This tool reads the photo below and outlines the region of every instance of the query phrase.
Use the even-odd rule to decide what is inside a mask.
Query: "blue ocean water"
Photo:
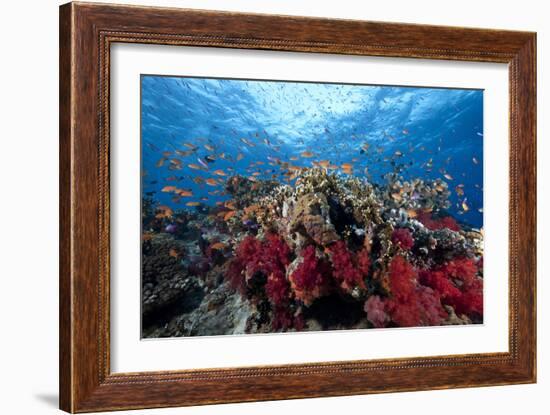
[[[413,87],[216,79],[143,75],[141,79],[142,192],[162,204],[175,208],[195,209],[197,204],[212,205],[228,198],[223,191],[223,180],[236,174],[260,180],[265,179],[285,181],[280,161],[299,167],[311,167],[312,163],[321,161],[336,166],[352,164],[353,174],[375,183],[383,183],[385,174],[396,170],[405,179],[442,179],[449,184],[452,205],[448,212],[459,221],[478,228],[483,227],[483,90]],[[180,200],[161,190],[168,185],[174,185],[189,191],[190,196]]]

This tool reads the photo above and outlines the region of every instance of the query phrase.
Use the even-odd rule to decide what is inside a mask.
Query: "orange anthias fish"
[[[166,158],[164,157],[160,159],[159,159],[156,164],[157,169],[158,168],[163,166],[166,160]]]
[[[193,196],[193,192],[188,190],[180,189],[179,190],[178,194],[182,197],[189,197]]]
[[[166,186],[164,187],[163,187],[161,191],[164,192],[175,192],[177,188],[174,186]]]
[[[163,218],[168,218],[172,217],[173,213],[173,211],[170,207],[162,205],[160,206],[158,206],[157,210],[161,211],[158,214],[157,212],[156,218],[160,219]]]
[[[187,201],[186,206],[193,207],[199,206],[202,204],[199,202],[188,202]]]
[[[236,215],[237,212],[233,210],[228,212],[223,216],[224,221],[227,221]]]
[[[301,153],[300,152],[300,156],[304,158],[309,158],[314,157],[314,154],[311,152],[309,151],[305,151]]]
[[[228,201],[224,203],[224,206],[229,209],[234,210],[236,210],[237,209],[234,202],[232,201]]]
[[[213,174],[221,176],[227,176],[227,175],[223,170],[219,169],[214,171],[213,170]]]
[[[202,170],[203,168],[199,165],[191,163],[192,164],[188,164],[188,167],[192,169],[198,170]]]
[[[210,245],[211,250],[212,249],[217,250],[222,250],[226,248],[227,246],[227,245],[221,242],[217,242]]]
[[[211,178],[205,180],[205,183],[211,186],[218,186],[219,184],[215,179]]]

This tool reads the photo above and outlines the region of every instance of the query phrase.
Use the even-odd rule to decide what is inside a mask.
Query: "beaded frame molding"
[[[68,412],[84,412],[329,396],[527,383],[536,382],[536,33],[328,19],[83,3],[70,3],[60,7],[60,408]],[[110,45],[122,43],[198,46],[376,56],[507,63],[509,68],[510,137],[509,310],[509,352],[428,357],[296,364],[275,366],[134,373],[110,373],[109,301],[110,226],[109,215],[109,91]]]

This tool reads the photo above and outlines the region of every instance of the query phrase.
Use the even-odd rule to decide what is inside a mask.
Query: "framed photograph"
[[[70,3],[60,7],[60,407],[68,413],[527,383],[536,382],[535,266],[536,256],[536,38],[535,33],[98,4]]]

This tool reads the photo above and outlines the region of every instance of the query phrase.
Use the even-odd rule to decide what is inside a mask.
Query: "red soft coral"
[[[396,255],[391,261],[389,267],[390,288],[393,296],[396,299],[400,302],[407,302],[412,295],[414,295],[417,275],[416,271],[412,265],[401,255]]]
[[[468,286],[473,282],[476,277],[477,271],[478,271],[476,263],[472,259],[466,258],[456,258],[446,264],[445,270],[450,277],[458,279]]]
[[[404,327],[408,327],[420,325],[420,314],[415,291],[417,274],[413,266],[401,255],[397,255],[391,261],[389,267],[389,279],[391,292],[392,296],[387,303],[387,308],[393,321],[399,326]]]
[[[268,277],[266,284],[265,289],[266,294],[272,304],[279,305],[284,304],[288,300],[289,296],[289,285],[284,273],[279,270],[274,270]]]
[[[371,263],[370,255],[367,249],[363,248],[357,253],[356,258],[357,267],[361,273],[365,276],[369,274]]]
[[[460,227],[456,220],[450,216],[439,218],[433,218],[431,213],[421,212],[417,214],[417,219],[426,227],[431,230],[437,230],[446,228],[455,231],[460,231]]]
[[[330,273],[330,267],[325,261],[317,257],[315,247],[309,246],[303,249],[300,263],[289,277],[294,294],[297,299],[301,300],[304,304],[309,305],[317,298],[324,294],[327,288],[328,277]]]
[[[402,228],[398,228],[393,231],[391,239],[393,244],[394,244],[405,250],[410,250],[414,245],[414,240],[411,233],[409,229]]]
[[[233,288],[238,289],[243,295],[249,283],[256,275],[260,274],[267,278],[266,287],[266,294],[272,303],[277,304],[288,298],[288,283],[285,276],[286,267],[290,262],[290,256],[291,252],[283,239],[272,233],[266,235],[264,241],[261,241],[252,236],[248,236],[243,239],[235,251],[235,256],[228,266],[226,276]]]
[[[353,261],[351,252],[348,249],[345,242],[340,240],[331,245],[330,250],[332,265],[332,274],[339,284],[341,288],[348,292],[357,287],[365,288],[365,284],[363,280],[364,275],[356,266]]]
[[[456,258],[431,270],[425,270],[420,273],[420,280],[422,284],[430,287],[437,292],[444,304],[452,306],[458,315],[464,314],[471,318],[478,317],[483,317],[483,280],[477,277],[478,268],[474,260],[467,258]]]

